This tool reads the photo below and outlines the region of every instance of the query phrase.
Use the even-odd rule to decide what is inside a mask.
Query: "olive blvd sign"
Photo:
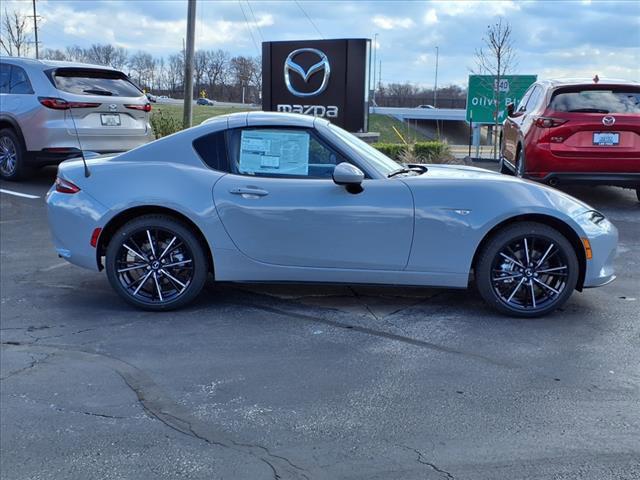
[[[506,106],[509,102],[517,105],[530,85],[534,83],[537,79],[537,75],[508,75],[501,78],[498,86],[496,76],[486,75],[470,75],[469,78],[467,100],[466,117],[467,121],[473,121],[473,123],[480,123],[491,124],[495,122],[495,97],[494,92],[498,91],[499,106],[498,115],[498,120],[501,121],[505,119],[506,115]]]
[[[264,42],[262,46],[263,110],[307,114],[326,118],[351,132],[366,132],[368,124],[368,60],[370,39],[338,39],[331,40]]]

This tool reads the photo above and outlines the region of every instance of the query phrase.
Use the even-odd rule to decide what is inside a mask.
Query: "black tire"
[[[635,189],[637,198],[640,203],[640,187],[638,187]]]
[[[183,307],[195,299],[201,291],[206,280],[209,269],[204,247],[189,226],[169,216],[152,214],[139,217],[128,222],[117,231],[109,242],[106,252],[106,269],[109,282],[117,293],[126,301],[139,308],[152,311],[167,311]],[[135,262],[142,266],[136,268]],[[145,239],[150,237],[151,242]],[[133,254],[132,249],[137,253]]]
[[[11,181],[17,181],[25,179],[30,175],[31,171],[25,163],[26,152],[20,139],[13,129],[9,128],[0,129],[0,179]]]
[[[513,172],[506,164],[504,157],[500,158],[499,166],[499,170],[501,174],[509,175],[513,175]]]
[[[579,265],[575,251],[569,241],[557,230],[549,226],[534,222],[522,222],[507,226],[492,236],[484,246],[476,262],[475,275],[476,285],[483,299],[491,306],[506,315],[529,318],[543,316],[562,306],[571,295],[576,286],[579,273]],[[508,251],[507,256],[516,261],[520,266],[500,254]],[[552,249],[544,255],[548,247]]]
[[[524,150],[521,146],[517,151],[515,163],[515,170],[514,175],[520,178],[523,178],[525,174],[526,163]]]

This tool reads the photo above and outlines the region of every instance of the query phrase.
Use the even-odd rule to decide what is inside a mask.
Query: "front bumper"
[[[616,278],[615,273],[614,262],[617,254],[618,232],[617,228],[610,222],[606,218],[597,224],[588,219],[592,212],[586,212],[579,220],[580,225],[585,232],[586,236],[590,244],[593,258],[586,260],[585,279],[582,287],[587,288],[602,286],[612,282]]]

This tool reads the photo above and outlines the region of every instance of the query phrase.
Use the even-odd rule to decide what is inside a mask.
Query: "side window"
[[[228,142],[230,166],[231,172],[243,175],[256,176],[311,178],[331,178],[335,165],[343,161],[341,156],[321,140],[310,130],[290,128],[246,128],[229,131]]]
[[[4,63],[0,63],[0,93],[9,93],[10,87],[11,69],[11,65]]]
[[[542,88],[538,86],[536,86],[533,91],[528,100],[526,106],[526,111],[533,111],[537,107],[542,95]]]
[[[193,141],[193,147],[204,162],[213,169],[224,172],[228,172],[228,168],[227,153],[225,141],[225,131],[219,131],[202,136]]]
[[[525,93],[518,106],[516,111],[518,112],[522,112],[526,111],[526,106],[530,96],[531,96],[535,86],[531,86]]]
[[[10,92],[12,94],[34,94],[30,82],[25,71],[21,68],[14,65],[11,69]]]

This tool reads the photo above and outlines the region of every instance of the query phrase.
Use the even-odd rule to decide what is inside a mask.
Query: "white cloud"
[[[433,25],[437,23],[438,21],[437,13],[435,9],[431,7],[427,12],[424,17],[424,23],[427,25]]]
[[[416,23],[410,18],[406,17],[402,18],[398,17],[391,17],[378,15],[373,18],[373,23],[377,26],[384,30],[401,29],[408,29],[413,27]]]

